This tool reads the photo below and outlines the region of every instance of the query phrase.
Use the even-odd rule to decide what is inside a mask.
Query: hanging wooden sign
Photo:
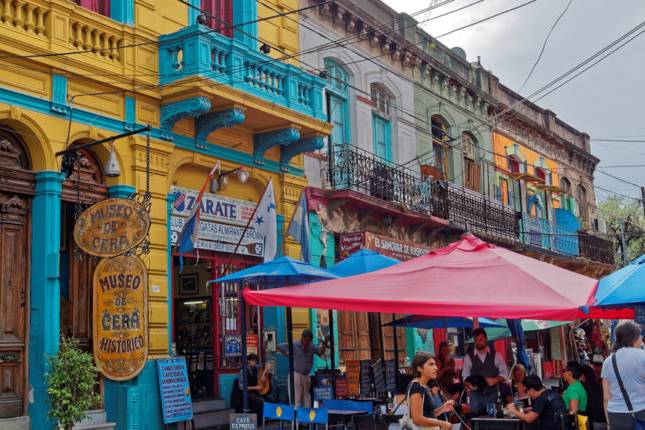
[[[94,318],[93,343],[95,361],[100,371],[110,379],[120,381],[134,378],[146,364],[148,349],[147,310],[147,271],[142,261],[137,256],[119,256],[101,260],[95,268],[93,286],[93,314]]]
[[[113,198],[98,202],[87,209],[79,216],[74,227],[74,238],[77,245],[88,254],[101,257],[109,257],[119,255],[135,247],[144,240],[148,232],[150,224],[150,217],[145,208],[132,199]]]

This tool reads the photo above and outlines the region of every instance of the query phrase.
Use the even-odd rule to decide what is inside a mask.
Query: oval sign
[[[119,256],[101,260],[95,269],[93,281],[93,307],[94,325],[93,336],[94,356],[98,369],[108,378],[119,381],[128,380],[134,377],[142,370],[146,363],[148,350],[147,309],[147,271],[142,261],[137,256]]]
[[[101,257],[109,257],[121,254],[135,247],[145,239],[150,225],[150,218],[148,212],[138,203],[129,199],[113,198],[98,202],[87,209],[80,215],[74,226],[74,238],[77,245],[88,254]]]

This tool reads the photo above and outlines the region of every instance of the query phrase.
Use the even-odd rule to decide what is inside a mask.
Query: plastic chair
[[[313,423],[315,427],[320,424],[324,424],[326,430],[329,428],[329,424],[328,409],[323,407],[315,409],[311,408],[298,408],[296,412],[296,428],[299,429],[300,424],[307,424],[310,428]]]
[[[292,406],[283,404],[275,403],[264,402],[263,411],[262,428],[265,429],[265,422],[267,419],[272,420],[276,420],[280,422],[280,427],[281,429],[284,422],[290,422],[290,428],[293,429],[294,425],[295,410]]]

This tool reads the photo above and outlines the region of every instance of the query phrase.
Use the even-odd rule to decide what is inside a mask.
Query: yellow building
[[[174,198],[199,189],[218,159],[223,173],[243,168],[245,175],[228,175],[212,184],[211,204],[253,209],[269,179],[273,182],[281,229],[305,185],[302,154],[320,147],[330,128],[322,112],[323,80],[298,68],[298,12],[275,18],[279,13],[297,9],[297,1],[228,1],[76,0],[24,0],[4,3],[0,18],[0,205],[3,251],[3,265],[14,270],[2,273],[0,326],[5,328],[0,339],[0,352],[10,359],[0,361],[0,379],[4,389],[0,415],[24,426],[28,415],[32,428],[48,428],[45,381],[47,357],[57,351],[60,331],[78,338],[82,347],[92,350],[91,283],[94,259],[79,255],[71,235],[76,212],[109,196],[126,197],[135,192],[151,191],[150,252],[142,257],[149,271],[149,362],[139,376],[127,382],[101,381],[102,405],[118,429],[159,429],[162,425],[154,359],[182,352],[176,325],[178,304],[187,308],[185,297],[193,297],[193,314],[212,310],[212,321],[186,330],[183,336],[207,335],[188,371],[212,372],[193,390],[194,397],[222,392],[230,387],[238,361],[222,354],[222,338],[239,332],[235,313],[227,314],[240,293],[227,288],[225,293],[206,290],[205,281],[220,274],[222,266],[239,267],[259,262],[262,254],[245,243],[234,255],[231,246],[201,250],[198,263],[187,254],[185,270],[180,274],[172,252],[173,220],[181,222],[180,204],[173,206]],[[81,157],[69,168],[55,152],[141,128],[150,125],[152,130],[79,151]],[[240,236],[240,220],[228,222],[214,215],[213,225],[218,227],[211,244]],[[109,177],[104,167],[113,148],[120,167],[119,177]],[[288,255],[298,256],[298,245],[287,241],[281,245]],[[68,178],[61,174],[61,166],[71,174]]]

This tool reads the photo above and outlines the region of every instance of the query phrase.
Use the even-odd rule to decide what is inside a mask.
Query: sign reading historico
[[[84,211],[79,217],[75,224],[74,231],[74,238],[77,245],[88,254],[101,257],[109,257],[121,254],[135,247],[145,239],[150,225],[150,217],[145,208],[133,200],[117,198],[112,198],[96,203]]]
[[[146,362],[148,333],[147,326],[147,271],[142,261],[137,256],[118,256],[102,259],[97,266],[94,273],[93,304],[94,323],[93,342],[95,360],[100,371],[107,377],[114,380],[128,380],[137,375],[143,368]]]

